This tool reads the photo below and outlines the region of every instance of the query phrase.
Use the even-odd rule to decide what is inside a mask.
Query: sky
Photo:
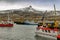
[[[60,0],[0,0],[0,10],[7,10],[14,9],[18,9],[30,6],[31,5],[34,9],[41,10],[53,10],[53,6],[55,3],[56,9],[56,10],[60,10]]]

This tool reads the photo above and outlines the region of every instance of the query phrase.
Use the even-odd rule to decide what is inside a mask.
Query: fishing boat
[[[23,24],[23,25],[27,23],[21,22],[14,21],[14,23],[19,24]]]
[[[40,23],[39,22],[38,27],[36,27],[36,32],[35,32],[37,36],[40,36],[48,38],[60,40],[60,27],[59,23],[56,19],[55,17],[54,22],[50,23],[51,22],[47,23],[45,22],[45,18],[43,16],[43,20],[42,23]],[[54,4],[54,12],[56,16],[56,9]]]
[[[8,20],[5,20],[5,19],[0,22],[0,27],[13,27],[13,22],[9,17],[9,12],[8,14]]]
[[[29,21],[27,20],[23,22],[19,22],[15,21],[14,23],[18,24],[29,25],[37,25],[39,24],[33,21]]]
[[[33,22],[35,21],[29,21],[27,20],[23,22],[28,25],[38,25],[38,23]]]

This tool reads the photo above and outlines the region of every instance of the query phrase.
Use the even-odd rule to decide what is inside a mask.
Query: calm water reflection
[[[5,28],[7,27],[3,28],[0,27],[0,40],[49,40],[46,38],[35,36],[35,28],[38,26],[36,25],[16,25],[12,28]],[[54,39],[49,39],[52,40]]]

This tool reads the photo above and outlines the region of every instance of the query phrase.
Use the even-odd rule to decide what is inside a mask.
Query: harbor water
[[[1,28],[3,27],[0,27],[0,40],[54,40],[56,39],[52,39],[41,37],[35,35],[35,32],[37,25],[21,25],[15,24],[14,27],[9,28],[5,27]]]

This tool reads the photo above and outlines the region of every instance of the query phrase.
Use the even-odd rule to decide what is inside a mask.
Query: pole
[[[54,3],[54,8],[55,20],[56,22],[56,8]]]

